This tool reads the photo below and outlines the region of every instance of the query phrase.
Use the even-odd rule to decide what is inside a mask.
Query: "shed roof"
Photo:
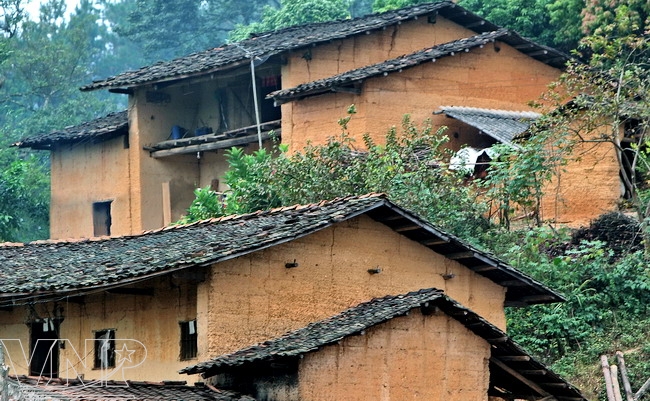
[[[584,399],[580,391],[543,365],[536,361],[502,331],[475,313],[446,296],[439,290],[430,288],[395,296],[388,296],[360,304],[330,318],[310,324],[303,328],[289,332],[282,336],[182,369],[179,373],[190,374],[200,373],[206,378],[237,367],[244,368],[254,363],[275,361],[280,362],[316,351],[321,347],[333,344],[349,336],[363,334],[364,330],[408,313],[419,307],[424,315],[435,313],[437,308],[466,327],[475,334],[485,339],[491,346],[490,371],[490,393],[509,399],[516,398],[527,398],[532,395],[541,396],[554,396],[559,399],[568,398],[577,400]],[[532,373],[542,371],[543,375]]]
[[[438,253],[455,260],[494,282],[507,288],[506,301],[510,306],[563,301],[562,296],[488,253],[479,250],[462,240],[433,226],[406,210],[392,203],[383,194],[367,194],[307,205],[298,205],[253,213],[208,220],[184,226],[172,226],[138,235],[120,237],[59,241],[55,240],[39,241],[26,244],[3,244],[0,248],[0,307],[22,302],[46,301],[129,284],[183,269],[196,269],[264,249],[305,236],[335,224],[364,214]]]
[[[28,377],[24,376],[16,376],[8,379],[12,392],[19,392],[20,396],[17,400],[24,401],[40,401],[44,400],[57,401],[145,401],[149,400],[168,401],[255,401],[253,398],[228,391],[219,390],[201,383],[194,386],[185,385],[185,381],[175,382],[168,382],[104,381],[100,383],[83,381],[77,379]]]
[[[439,15],[478,33],[494,31],[500,28],[449,0],[434,3],[422,4],[397,10],[351,19],[301,25],[275,31],[263,33],[241,42],[225,45],[168,61],[162,61],[133,71],[129,71],[83,86],[80,90],[94,90],[104,88],[129,88],[149,84],[172,81],[209,74],[222,70],[247,65],[252,57],[265,58],[288,51],[379,30],[389,26],[420,17]],[[561,69],[570,56],[551,48],[540,45],[518,36],[511,36],[502,40],[535,59]]]
[[[48,150],[55,144],[79,142],[86,142],[95,143],[107,140],[128,133],[128,113],[125,111],[115,112],[102,117],[73,126],[68,126],[61,130],[56,130],[46,134],[37,135],[23,139],[12,145],[18,147]]]
[[[482,48],[486,44],[506,37],[518,35],[512,31],[502,28],[495,31],[488,32],[438,45],[382,62],[344,72],[333,76],[299,85],[294,87],[276,91],[269,94],[266,98],[272,98],[278,103],[283,103],[300,98],[338,91],[342,88],[354,87],[360,84],[363,80],[374,77],[383,76],[422,64],[463,52],[467,52],[478,47]]]
[[[454,106],[441,106],[439,112],[456,119],[476,128],[500,142],[507,144],[512,144],[513,139],[528,130],[533,122],[537,119],[541,117],[541,114],[529,111],[516,111]]]

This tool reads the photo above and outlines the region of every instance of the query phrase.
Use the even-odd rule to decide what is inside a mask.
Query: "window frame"
[[[115,368],[115,353],[116,349],[115,338],[115,329],[103,329],[94,331],[94,341],[93,364],[93,369],[106,369]],[[108,339],[108,351],[107,356],[108,360],[106,366],[103,366],[101,358],[99,343],[104,339],[101,337],[107,334],[109,335]]]
[[[179,322],[180,333],[179,350],[179,358],[181,361],[185,360],[196,359],[198,354],[198,339],[196,319],[185,321]]]

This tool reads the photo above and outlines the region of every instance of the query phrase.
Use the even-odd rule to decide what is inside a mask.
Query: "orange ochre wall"
[[[552,180],[545,186],[541,214],[542,219],[555,223],[568,225],[572,227],[587,226],[591,220],[606,212],[618,209],[618,205],[622,197],[622,186],[616,152],[613,144],[609,142],[604,142],[599,139],[592,141],[590,139],[610,134],[607,127],[603,127],[583,135],[586,141],[577,144],[569,157],[566,165],[558,167]]]
[[[335,225],[305,237],[258,252],[214,265],[209,279],[198,287],[197,321],[199,329],[199,359],[203,360],[269,339],[319,320],[327,318],[372,298],[398,294],[430,287],[439,288],[451,297],[501,328],[505,329],[504,303],[505,289],[454,261],[447,259],[425,247],[398,234],[364,215]],[[299,264],[294,268],[286,268],[285,263],[295,261]],[[381,268],[380,274],[369,274],[368,269]],[[446,280],[442,278],[446,274],[454,274],[453,278]]]
[[[192,320],[196,318],[196,285],[177,283],[168,276],[147,281],[143,286],[152,286],[155,296],[102,293],[86,296],[81,304],[65,299],[56,303],[38,304],[33,307],[17,307],[12,312],[0,311],[0,336],[7,349],[12,374],[20,375],[29,373],[30,335],[29,323],[38,318],[63,316],[58,337],[65,341],[65,348],[60,350],[59,365],[59,378],[76,378],[79,374],[86,380],[100,379],[103,371],[94,368],[94,353],[92,343],[85,341],[94,339],[94,332],[107,329],[115,330],[115,349],[119,351],[124,347],[135,352],[131,356],[131,361],[125,361],[121,368],[110,369],[111,376],[104,380],[187,380],[187,376],[176,373],[182,368],[197,363],[198,359],[180,360],[180,322]],[[116,364],[120,360],[116,354]]]
[[[559,77],[560,71],[522,54],[506,44],[499,42],[461,53],[384,76],[364,80],[361,95],[345,93],[328,93],[283,104],[283,141],[289,145],[292,151],[298,151],[309,142],[319,144],[341,132],[335,121],[344,116],[349,105],[355,104],[357,111],[348,125],[350,134],[358,147],[363,147],[362,135],[368,133],[380,144],[391,126],[399,126],[404,115],[409,113],[413,122],[420,125],[425,119],[430,119],[434,128],[448,126],[449,147],[458,151],[463,145],[476,143],[472,130],[462,129],[458,122],[440,114],[432,114],[442,106],[461,106],[523,111],[532,110],[529,104],[546,91],[548,85]],[[610,143],[585,143],[575,147],[567,165],[558,168],[559,175],[546,187],[541,219],[576,227],[584,225],[601,214],[616,209],[621,195],[617,160],[614,148]]]
[[[328,137],[337,135],[341,130],[336,123],[337,119],[345,116],[348,106],[355,104],[357,111],[349,124],[349,133],[363,147],[361,137],[367,132],[380,144],[391,126],[399,126],[405,113],[411,115],[412,121],[418,124],[429,118],[435,128],[448,125],[450,120],[443,115],[432,114],[442,106],[461,106],[524,111],[531,110],[529,102],[537,99],[547,89],[547,85],[559,77],[560,71],[526,56],[505,44],[497,42],[468,52],[446,57],[384,76],[369,78],[364,81],[360,95],[344,93],[328,93],[283,104],[283,124],[282,139],[295,151],[305,146],[307,142],[324,143]],[[456,149],[468,142],[468,138],[452,138],[449,147]]]
[[[370,328],[361,335],[347,337],[337,344],[328,346],[306,355],[299,365],[299,385],[300,401],[371,400],[399,401],[414,400],[445,401],[488,400],[490,346],[486,341],[470,331],[459,322],[440,312],[434,315],[424,316],[416,308],[406,316],[397,317],[387,322]]]
[[[113,217],[112,234],[122,235],[131,233],[130,211],[131,197],[129,189],[132,185],[129,173],[129,150],[125,149],[123,136],[100,143],[82,143],[61,147],[51,152],[51,193],[50,216],[50,239],[89,237],[94,235],[92,210],[94,201],[111,201],[111,212]]]

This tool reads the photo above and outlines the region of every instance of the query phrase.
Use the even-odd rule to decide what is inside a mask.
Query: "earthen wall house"
[[[258,141],[250,61],[253,56],[263,146],[271,146],[272,131],[295,152],[309,142],[320,143],[339,132],[336,122],[353,103],[358,109],[349,126],[351,135],[358,139],[366,132],[380,143],[390,126],[399,125],[404,114],[410,114],[415,124],[430,118],[434,127],[449,126],[450,148],[457,150],[464,146],[486,147],[498,141],[469,122],[447,117],[440,109],[449,106],[501,111],[530,112],[529,102],[536,100],[559,75],[568,56],[527,40],[488,22],[452,3],[444,1],[346,21],[316,24],[269,33],[233,45],[229,45],[131,71],[85,86],[82,90],[105,89],[128,96],[129,110],[74,127],[21,141],[18,146],[51,150],[52,159],[51,239],[132,234],[164,226],[179,219],[194,198],[193,189],[207,186],[224,191],[223,175],[227,167],[223,151],[232,146],[247,146],[247,152],[257,148]],[[542,218],[575,226],[616,207],[620,194],[615,154],[604,145],[597,149],[585,148],[566,168],[558,189],[548,191]],[[590,184],[586,189],[572,184],[585,182],[587,176]],[[591,199],[587,205],[580,199]]]
[[[57,376],[98,380],[106,373],[97,368],[97,333],[112,330],[114,352],[126,348],[137,351],[123,368],[126,379],[155,381],[180,379],[176,372],[189,365],[254,344],[329,317],[372,298],[415,291],[434,286],[481,315],[495,327],[505,330],[504,307],[562,301],[559,295],[502,262],[434,228],[376,195],[277,210],[264,214],[237,217],[148,233],[138,236],[85,241],[57,241],[0,247],[3,282],[0,286],[0,339],[15,339],[4,342],[12,361],[12,373],[22,375],[38,373],[47,352],[34,349],[34,340],[65,339],[65,346],[55,343]],[[192,322],[196,347],[192,356],[183,352],[183,324]],[[29,358],[33,353],[36,357],[30,367]]]
[[[218,388],[250,395],[261,401],[371,400],[478,400],[533,399],[577,400],[583,398],[577,390],[554,373],[546,370],[523,351],[500,330],[436,289],[422,289],[417,291],[374,299],[354,306],[340,313],[259,343],[205,361],[183,369],[182,374],[199,374]],[[523,377],[534,371],[544,371],[544,384]]]

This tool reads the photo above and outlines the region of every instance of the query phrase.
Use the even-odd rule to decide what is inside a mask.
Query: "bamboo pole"
[[[610,366],[611,377],[612,381],[612,385],[614,396],[616,401],[623,401],[620,389],[620,386],[618,378],[618,366],[614,364]]]
[[[627,401],[635,401],[634,395],[630,384],[626,366],[625,364],[624,355],[621,351],[617,351],[616,354],[618,361],[619,369]]]
[[[616,401],[614,394],[612,380],[611,373],[607,357],[606,355],[601,355],[601,365],[605,381],[607,395],[608,401]]]

